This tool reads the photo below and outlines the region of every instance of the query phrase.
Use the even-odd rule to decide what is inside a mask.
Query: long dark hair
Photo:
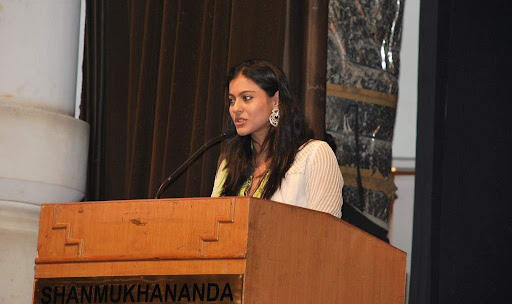
[[[271,158],[269,166],[270,172],[268,180],[263,190],[262,198],[270,199],[275,192],[280,188],[282,179],[291,166],[300,147],[314,136],[307,122],[303,110],[291,93],[287,78],[281,69],[269,61],[249,59],[231,68],[226,77],[226,89],[229,90],[229,83],[238,76],[242,75],[256,83],[270,98],[279,90],[279,102],[278,106],[280,115],[278,127],[270,127],[260,151],[266,151],[267,158]],[[236,135],[227,145],[221,158],[226,160],[226,166],[228,173],[222,191],[222,196],[236,196],[243,185],[253,173],[253,151],[251,144],[251,135],[243,136]]]

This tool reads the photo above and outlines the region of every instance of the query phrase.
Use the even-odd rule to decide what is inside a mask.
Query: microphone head
[[[236,129],[228,129],[227,131],[223,133],[223,137],[226,139],[228,139],[232,137],[236,134]]]

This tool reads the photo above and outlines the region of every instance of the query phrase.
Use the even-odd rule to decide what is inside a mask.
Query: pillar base
[[[0,152],[0,200],[23,202],[37,204],[48,202],[57,202],[80,201],[85,195],[89,132],[89,124],[69,116],[46,111],[18,103],[8,102],[0,104],[0,141],[2,148]]]

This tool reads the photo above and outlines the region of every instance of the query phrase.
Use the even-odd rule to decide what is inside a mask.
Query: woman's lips
[[[236,118],[234,121],[235,126],[238,127],[243,126],[241,125],[245,124],[246,120],[241,118]]]

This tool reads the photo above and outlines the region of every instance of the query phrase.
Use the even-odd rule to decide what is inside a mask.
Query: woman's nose
[[[232,111],[236,114],[238,114],[242,112],[243,110],[241,104],[241,102],[237,100],[236,100],[232,103],[231,107]]]

